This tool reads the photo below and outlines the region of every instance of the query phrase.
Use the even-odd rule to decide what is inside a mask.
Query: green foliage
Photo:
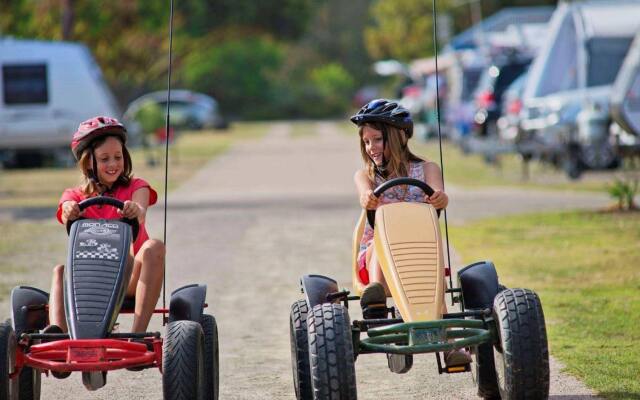
[[[154,101],[149,101],[142,105],[133,117],[139,124],[144,134],[153,134],[158,129],[164,127],[165,123],[164,113],[160,106]]]
[[[325,1],[301,0],[272,0],[250,1],[226,0],[210,1],[204,2],[200,0],[188,0],[176,2],[177,8],[184,17],[186,22],[183,27],[184,32],[193,37],[199,37],[215,30],[242,27],[248,27],[260,33],[269,33],[278,39],[289,40],[295,39],[305,32],[312,13]]]
[[[207,93],[224,100],[222,109],[233,115],[243,115],[249,117],[262,117],[269,111],[274,111],[269,107],[273,96],[273,87],[272,76],[282,63],[283,55],[283,46],[266,36],[247,36],[220,42],[216,42],[214,37],[198,42],[194,49],[183,59],[182,78],[186,85]]]
[[[173,85],[214,95],[223,109],[232,113],[232,117],[267,118],[327,116],[345,112],[354,89],[375,80],[370,67],[372,59],[393,57],[405,60],[430,54],[432,50],[432,0],[354,0],[347,2],[336,0],[270,0],[252,1],[222,0],[216,1],[184,0],[175,3],[173,54]],[[131,0],[118,2],[51,0],[0,0],[0,33],[17,37],[50,40],[61,40],[63,15],[73,15],[71,39],[88,45],[122,106],[145,92],[165,88],[168,65],[169,3],[152,0]],[[453,0],[438,0],[438,14],[451,13],[457,31],[470,25],[468,6],[452,6]],[[482,3],[484,16],[503,6],[549,3],[554,0],[497,0]]]
[[[377,59],[392,58],[407,61],[433,53],[432,1],[428,0],[401,0],[387,1],[379,0],[372,5],[371,16],[373,20],[373,24],[365,30],[365,37],[367,49],[372,56]]]
[[[434,0],[396,0],[392,1],[374,0],[371,5],[370,14],[372,21],[365,31],[366,45],[370,55],[376,59],[392,58],[404,61],[433,55],[434,51],[433,42],[433,8]],[[474,24],[472,8],[479,4],[472,1],[446,0],[435,0],[437,17],[448,15],[451,21],[453,34],[463,31]],[[505,7],[531,6],[542,5],[555,5],[558,0],[503,0],[479,1],[480,15],[485,18]]]
[[[325,115],[335,115],[345,110],[349,106],[350,98],[354,85],[354,80],[344,67],[337,63],[331,63],[311,70],[310,79],[322,102],[325,106]]]
[[[633,178],[629,177],[627,178],[619,178],[615,179],[614,183],[608,186],[607,190],[611,197],[617,201],[618,207],[621,210],[633,210],[637,208],[634,202],[635,195],[638,193],[639,183],[638,177]]]

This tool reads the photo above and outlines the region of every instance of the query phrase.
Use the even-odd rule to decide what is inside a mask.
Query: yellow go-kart
[[[304,275],[301,280],[304,298],[292,304],[290,318],[291,350],[295,393],[298,400],[349,400],[357,398],[355,363],[358,356],[371,353],[387,353],[389,370],[396,373],[406,373],[411,369],[414,354],[435,353],[439,373],[472,372],[478,388],[478,396],[487,399],[543,399],[548,397],[549,385],[548,349],[543,310],[538,296],[529,289],[508,289],[500,285],[494,265],[489,260],[472,264],[457,271],[459,287],[446,288],[446,274],[437,212],[431,205],[422,203],[394,203],[381,206],[375,211],[363,212],[354,232],[352,268],[354,297],[348,290],[339,290],[336,280],[320,275]],[[348,313],[349,301],[359,300],[364,287],[358,275],[357,254],[366,222],[374,226],[374,248],[390,291],[393,305],[385,309],[382,318],[366,318],[351,322]],[[374,190],[376,197],[395,185],[415,185],[431,196],[433,191],[426,183],[410,178],[397,178],[384,183]],[[453,366],[445,365],[442,353],[461,348],[470,349],[474,362]],[[445,291],[462,307],[460,312],[443,314]]]

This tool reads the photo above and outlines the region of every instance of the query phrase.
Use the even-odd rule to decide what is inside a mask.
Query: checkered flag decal
[[[92,259],[111,260],[115,260],[115,261],[119,260],[119,255],[115,252],[100,252],[93,250],[80,250],[76,251],[75,258],[78,259]]]

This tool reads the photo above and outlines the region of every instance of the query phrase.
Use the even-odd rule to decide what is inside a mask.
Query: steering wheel
[[[415,186],[421,189],[426,195],[431,196],[435,191],[429,185],[422,181],[417,179],[405,177],[398,178],[392,179],[383,183],[374,189],[373,194],[377,199],[387,190],[393,187],[401,185],[408,185]],[[367,210],[367,220],[371,227],[374,227],[376,209],[372,210]],[[437,210],[438,217],[441,210]]]
[[[99,196],[93,197],[84,200],[77,204],[82,212],[89,207],[93,206],[104,205],[109,205],[117,208],[121,210],[124,208],[124,202],[114,198],[103,196]],[[121,218],[120,221],[124,222],[130,225],[132,230],[133,241],[135,241],[138,235],[139,231],[139,223],[136,218],[132,219],[128,218]],[[68,234],[70,232],[73,222],[87,218],[81,217],[75,220],[68,220],[66,226]]]

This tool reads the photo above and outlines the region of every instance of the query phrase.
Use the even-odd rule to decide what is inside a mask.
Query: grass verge
[[[589,386],[608,399],[640,398],[640,348],[636,345],[640,340],[640,227],[640,213],[616,213],[566,212],[561,213],[515,216],[485,220],[451,229],[450,236],[452,242],[468,262],[485,259],[494,261],[501,280],[506,286],[531,288],[539,294],[543,303],[552,354],[564,362],[568,371],[581,379]]]

